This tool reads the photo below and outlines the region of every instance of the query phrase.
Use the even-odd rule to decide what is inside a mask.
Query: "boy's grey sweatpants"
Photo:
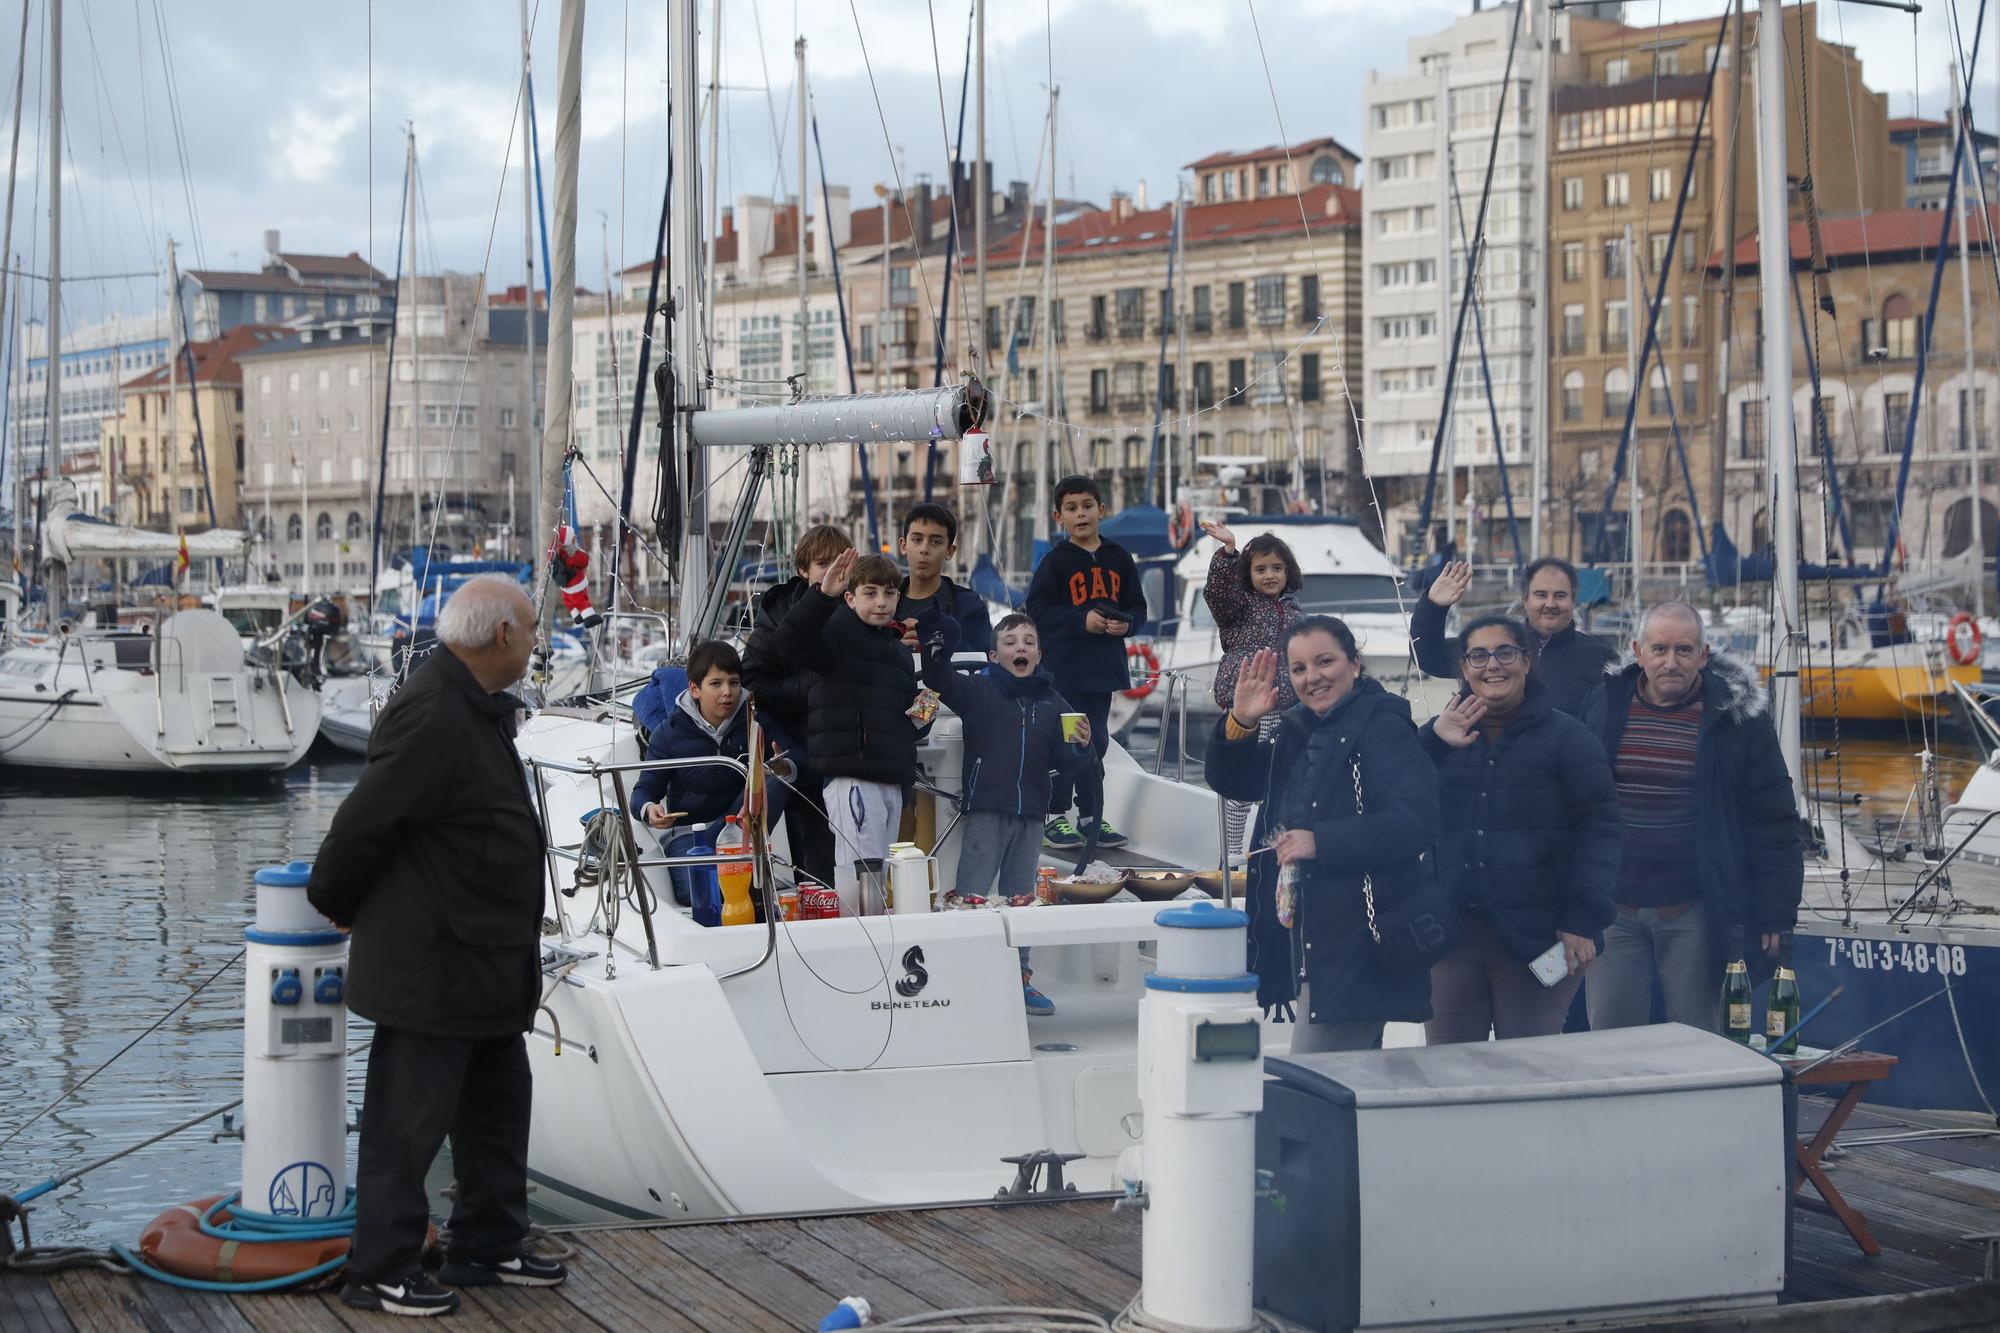
[[[899,830],[902,811],[902,790],[894,785],[844,777],[830,778],[825,786],[826,810],[835,841],[835,886],[844,916],[881,915],[884,907],[884,873],[878,867],[865,884],[855,863],[859,860],[882,862]]]
[[[992,811],[968,811],[960,826],[963,837],[953,890],[960,894],[1013,896],[1033,892],[1044,826],[1037,816],[1014,816]],[[1029,951],[1024,947],[1019,951],[1024,971],[1028,968]]]

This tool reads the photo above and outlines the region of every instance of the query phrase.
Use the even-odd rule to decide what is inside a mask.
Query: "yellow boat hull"
[[[1979,663],[1961,665],[1951,662],[1941,644],[1907,644],[1855,653],[1840,650],[1829,664],[1822,649],[1812,662],[1801,666],[1801,716],[1808,720],[1857,722],[1914,720],[1940,715],[1949,708],[1953,683],[1977,684],[1982,677]]]

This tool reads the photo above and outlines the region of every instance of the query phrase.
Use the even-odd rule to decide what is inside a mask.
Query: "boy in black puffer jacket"
[[[836,842],[834,883],[846,915],[879,914],[882,908],[880,879],[870,884],[866,902],[856,862],[883,860],[900,826],[903,788],[915,780],[918,724],[907,713],[916,694],[915,637],[893,624],[902,573],[885,556],[860,557],[852,549],[839,555],[816,587],[805,591],[778,627],[777,647],[794,669],[812,668],[806,736],[811,766],[825,778],[826,809]]]
[[[1005,617],[995,631],[996,647],[988,654],[993,664],[977,676],[965,676],[950,665],[950,632],[938,631],[926,645],[924,680],[961,719],[963,731],[963,789],[966,811],[956,876],[948,900],[995,894],[1008,897],[1030,893],[1039,863],[1043,815],[1055,777],[1071,777],[1091,759],[1089,721],[1081,718],[1076,742],[1064,741],[1061,717],[1071,708],[1042,669],[1038,629],[1029,616],[1017,613]],[[1022,948],[1024,998],[1029,1014],[1044,1016],[1054,1013],[1054,1005],[1031,984],[1027,950]]]

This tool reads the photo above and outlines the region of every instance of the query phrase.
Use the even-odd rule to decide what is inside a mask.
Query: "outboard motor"
[[[304,684],[317,689],[324,681],[322,659],[327,642],[345,629],[346,617],[341,608],[331,600],[321,599],[310,604],[299,615],[296,628],[288,635],[283,648],[283,663]]]

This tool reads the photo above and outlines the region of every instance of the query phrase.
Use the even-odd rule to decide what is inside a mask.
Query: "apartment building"
[[[1983,222],[1974,208],[1967,245],[1973,270],[1973,355],[1968,368],[1959,265],[1960,224],[1933,210],[1910,207],[1826,220],[1820,229],[1832,314],[1812,300],[1812,243],[1802,222],[1790,228],[1791,270],[1807,296],[1807,326],[1786,323],[1793,345],[1795,423],[1799,442],[1802,550],[1809,561],[1840,563],[1847,553],[1864,565],[1880,560],[1887,537],[1902,449],[1915,421],[1913,460],[1899,531],[1905,557],[1914,567],[1962,555],[1971,545],[1972,468],[1979,467],[1980,530],[1988,559],[2000,545],[2000,512],[1993,501],[2000,478],[1991,459],[2000,419],[2000,380],[1989,333],[1995,318],[1991,250],[2000,210],[1996,204]],[[1740,550],[1764,549],[1769,545],[1765,423],[1768,395],[1761,374],[1761,330],[1751,326],[1740,354],[1741,374],[1726,403],[1726,455],[1720,504],[1703,503],[1705,522],[1718,513]],[[1922,325],[1941,241],[1947,254],[1921,395],[1915,381]],[[1738,280],[1756,283],[1760,258],[1754,234],[1738,243]],[[1847,531],[1825,524],[1829,459],[1839,487]],[[1811,371],[1816,348],[1821,373],[1816,412]],[[1720,255],[1707,263],[1711,285],[1721,277]]]
[[[120,385],[135,375],[165,364],[170,349],[167,313],[163,310],[145,315],[116,315],[88,325],[64,328],[57,374],[60,452],[65,455],[98,447],[104,423],[120,414]],[[10,431],[17,454],[30,469],[40,466],[46,434],[45,393],[49,383],[46,325],[32,319],[23,327],[21,339],[22,364],[10,371]]]
[[[523,418],[527,308],[489,307],[481,276],[447,274],[403,280],[395,306],[395,365],[388,366],[389,315],[324,321],[241,356],[245,379],[244,506],[288,582],[299,592],[355,591],[366,587],[386,388],[388,395],[388,475],[385,489],[383,550],[423,543],[451,550],[518,552],[513,537],[523,523],[539,446]],[[544,312],[535,311],[537,358],[546,344]]]
[[[1018,484],[1033,485],[1044,417],[1052,445],[1049,474],[1080,470],[1098,477],[1111,507],[1160,502],[1164,459],[1154,459],[1155,419],[1185,478],[1191,462],[1236,463],[1252,486],[1264,485],[1340,513],[1351,512],[1354,395],[1361,385],[1361,194],[1352,185],[1360,159],[1332,139],[1211,155],[1189,165],[1194,199],[1183,207],[1183,241],[1170,287],[1175,206],[1150,207],[1118,194],[1109,209],[1077,214],[1055,226],[1053,296],[1044,312],[1038,270],[1047,240],[1039,220],[988,254],[990,293],[984,337],[1001,406],[994,432],[1001,459]],[[1042,383],[1043,339],[1053,338],[1055,384]]]
[[[194,268],[181,271],[179,293],[191,338],[212,339],[242,323],[277,324],[386,314],[394,300],[394,282],[357,254],[321,255],[283,251],[278,229],[264,232],[265,257],[256,272]]]
[[[1944,120],[1902,116],[1889,121],[1890,142],[1904,150],[1904,204],[1911,208],[1942,209],[1947,194],[1957,135],[1955,110],[1948,109]],[[2000,199],[2000,137],[1974,126],[1973,147],[1988,202]],[[1974,187],[1970,177],[1961,179],[1961,195]]]
[[[198,531],[213,526],[234,529],[244,526],[240,497],[244,452],[242,355],[286,338],[288,330],[264,325],[238,325],[217,339],[193,342],[173,366],[160,365],[126,382],[120,390],[118,414],[103,421],[97,457],[105,462],[102,492],[117,521],[162,531]]]
[[[1544,431],[1535,350],[1547,255],[1540,162],[1549,69],[1557,67],[1569,17],[1531,6],[1514,43],[1515,6],[1476,10],[1440,32],[1411,39],[1403,70],[1371,71],[1363,91],[1364,141],[1369,167],[1365,204],[1363,324],[1367,332],[1369,371],[1363,390],[1367,466],[1389,517],[1391,552],[1414,551],[1420,505],[1442,425],[1441,486],[1434,517],[1472,557],[1504,552],[1506,526],[1497,466],[1504,461],[1518,503],[1528,504],[1533,452]],[[1453,335],[1464,291],[1465,264],[1486,186],[1489,155],[1493,165],[1476,291],[1476,315],[1464,327],[1450,417],[1442,420]],[[1484,521],[1466,522],[1476,508]]]
[[[1732,44],[1724,41],[1713,100],[1695,138],[1719,28],[1715,19],[1644,28],[1579,18],[1572,20],[1556,88],[1550,169],[1550,464],[1543,549],[1574,558],[1627,559],[1628,466],[1614,487],[1610,482],[1629,403],[1638,392],[1632,445],[1643,498],[1640,555],[1647,562],[1691,560],[1699,547],[1692,534],[1693,499],[1671,447],[1678,428],[1704,512],[1714,511],[1726,479],[1715,434],[1719,299],[1703,281],[1711,254],[1755,229],[1755,106],[1743,107],[1741,142],[1733,157],[1727,143],[1737,82],[1731,75]],[[1798,69],[1810,71],[1803,91],[1812,129],[1809,158],[1797,115],[1788,116],[1787,175],[1796,181],[1810,174],[1822,217],[1895,206],[1904,193],[1901,151],[1890,144],[1886,96],[1868,90],[1857,52],[1819,38],[1811,5],[1795,23],[1787,22],[1788,105],[1799,103]],[[1755,374],[1754,339],[1761,303],[1739,276],[1733,383]],[[1648,310],[1666,275],[1657,328],[1658,354],[1641,374],[1639,364]],[[1693,180],[1677,240],[1672,227],[1692,144]],[[1726,217],[1727,177],[1736,169],[1736,215]],[[1757,22],[1746,16],[1745,60],[1753,59]],[[1754,96],[1746,68],[1742,96]]]

